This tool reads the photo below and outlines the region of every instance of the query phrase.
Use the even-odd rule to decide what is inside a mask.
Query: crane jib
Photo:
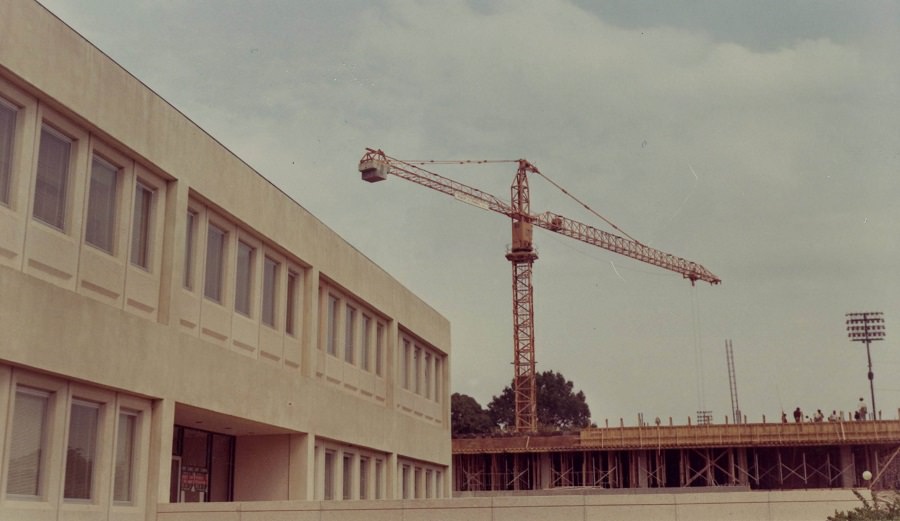
[[[486,201],[462,192],[456,192],[452,194],[454,198],[462,202],[481,208],[485,210],[491,210],[490,204]]]

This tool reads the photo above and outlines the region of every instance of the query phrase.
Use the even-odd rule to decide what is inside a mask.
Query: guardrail
[[[732,446],[832,445],[841,445],[900,442],[900,420],[882,421],[851,421],[792,423],[773,423],[677,426],[646,426],[585,429],[580,432],[579,448],[624,449]]]

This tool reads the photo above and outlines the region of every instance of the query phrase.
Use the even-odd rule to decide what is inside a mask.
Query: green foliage
[[[590,423],[590,411],[583,391],[574,392],[574,384],[558,372],[546,371],[536,375],[536,386],[537,418],[539,430],[568,430],[588,427]],[[511,385],[504,388],[500,396],[495,396],[488,406],[488,412],[493,423],[499,427],[514,425],[514,393]]]
[[[862,506],[849,511],[843,512],[835,511],[835,515],[827,517],[827,521],[900,521],[900,496],[896,493],[892,493],[889,498],[875,496],[871,501],[866,499],[862,494],[855,490],[852,491],[862,503]]]
[[[451,394],[451,424],[452,434],[454,437],[477,434],[483,434],[491,432],[493,425],[487,411],[473,398],[467,395],[456,393]]]

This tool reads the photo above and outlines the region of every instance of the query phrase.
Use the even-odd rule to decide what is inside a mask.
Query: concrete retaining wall
[[[783,521],[824,520],[836,510],[848,510],[862,505],[850,490],[810,490],[804,491],[693,493],[672,493],[503,497],[404,501],[302,502],[263,502],[184,504],[159,504],[157,521],[466,521],[587,521],[591,520],[642,521],[726,521],[749,520]]]

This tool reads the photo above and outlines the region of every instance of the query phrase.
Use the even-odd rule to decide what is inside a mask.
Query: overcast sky
[[[869,400],[865,347],[846,339],[845,312],[884,311],[888,337],[872,346],[877,406],[894,419],[900,406],[900,7],[900,2],[667,1],[320,1],[42,0],[43,4],[449,319],[453,335],[452,391],[473,395],[483,406],[512,379],[511,265],[503,256],[510,239],[510,220],[397,178],[373,185],[360,181],[356,166],[366,147],[380,148],[398,159],[525,159],[642,243],[704,265],[724,281],[720,286],[692,285],[675,274],[545,231],[534,234],[540,258],[534,265],[537,370],[559,370],[586,393],[594,421],[662,417],[684,422],[699,409],[711,410],[719,423],[731,408],[724,342],[733,341],[740,406],[752,421],[779,416],[781,410],[852,409],[860,396]],[[507,199],[516,165],[434,167],[434,171]],[[533,212],[549,210],[610,230],[539,178],[531,182]]]

